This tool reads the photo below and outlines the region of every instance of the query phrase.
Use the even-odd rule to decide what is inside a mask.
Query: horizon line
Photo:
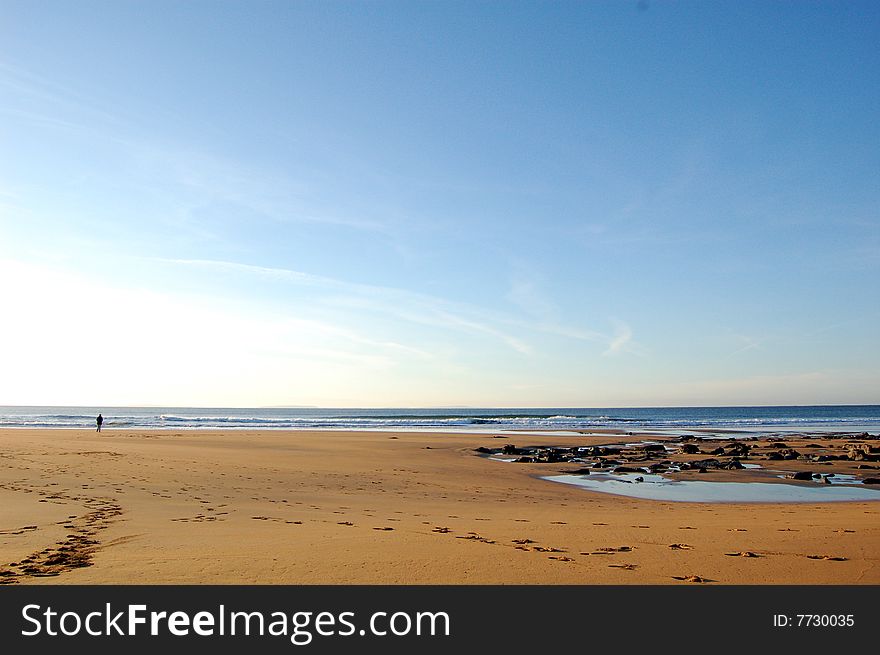
[[[789,407],[796,408],[819,407],[880,407],[880,402],[872,403],[820,403],[798,404],[744,404],[722,405],[705,404],[695,405],[657,405],[583,406],[520,405],[502,406],[451,405],[427,406],[341,406],[298,405],[250,406],[216,405],[177,405],[155,404],[133,405],[73,405],[69,404],[47,405],[24,404],[14,405],[0,405],[0,408],[37,408],[46,407],[69,408],[146,409],[242,409],[257,410],[280,409],[309,409],[332,410],[336,409],[361,410],[448,410],[452,409],[469,410],[512,410],[517,409],[528,410],[547,409],[552,410],[561,409],[691,409],[714,408],[774,408]]]

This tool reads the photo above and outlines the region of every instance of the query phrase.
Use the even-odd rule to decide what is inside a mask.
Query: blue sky
[[[62,2],[1,0],[0,5],[0,325],[0,404],[427,406],[591,406],[880,403],[880,47],[880,6],[871,2]]]

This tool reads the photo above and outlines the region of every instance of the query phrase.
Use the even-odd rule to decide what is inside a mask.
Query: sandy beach
[[[599,493],[540,478],[578,469],[575,463],[505,463],[480,456],[474,449],[499,449],[505,444],[587,446],[612,443],[615,435],[511,435],[399,432],[191,431],[0,429],[0,582],[8,584],[179,584],[183,583],[292,584],[880,584],[880,501],[791,504],[666,502]],[[851,461],[825,462],[821,471],[877,476]],[[714,480],[751,480],[754,472],[718,469],[701,475]],[[818,469],[811,462],[777,462],[788,471]],[[819,439],[815,448],[842,449],[842,445]],[[790,436],[785,445],[801,449],[806,441]],[[765,452],[770,444],[755,440],[752,453]],[[617,435],[616,442],[633,441],[634,437]]]

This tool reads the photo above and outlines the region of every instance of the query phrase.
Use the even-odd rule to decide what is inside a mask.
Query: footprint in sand
[[[750,558],[756,558],[761,556],[751,551],[740,551],[742,552],[737,552],[723,553],[727,556],[745,557]]]
[[[623,570],[634,570],[638,567],[636,564],[626,563],[621,564],[611,564],[607,566],[614,568],[619,568]]]
[[[687,544],[679,543],[673,543],[675,544],[670,544],[668,547],[673,550],[689,550],[693,548],[693,547]]]
[[[374,530],[383,531],[390,531],[394,530],[394,528],[385,526],[386,527],[375,527],[371,528]]]
[[[552,521],[551,524],[558,525],[565,525],[568,523],[561,521]]]
[[[621,546],[619,547],[603,547],[598,549],[598,552],[594,552],[593,554],[610,554],[618,552],[631,552],[634,548],[630,546]]]
[[[697,575],[692,575],[688,576],[672,576],[672,578],[678,580],[693,583],[705,583],[713,581],[708,579]]]
[[[484,543],[493,544],[497,543],[495,541],[486,538],[478,534],[479,533],[470,532],[466,535],[462,536],[456,536],[457,539],[461,539],[478,541]]]
[[[451,529],[447,527],[443,526],[435,526],[432,530],[432,532],[437,533],[443,533],[443,534],[451,532]]]
[[[847,561],[849,558],[839,556],[821,555],[807,555],[806,557],[810,559],[816,560],[835,561]]]
[[[19,535],[24,533],[24,532],[36,530],[39,528],[34,525],[29,526],[24,526],[17,529],[0,531],[0,535]],[[63,527],[67,527],[66,525]]]
[[[549,547],[535,546],[532,550],[539,552],[566,552],[566,550],[553,547]]]
[[[548,560],[549,559],[558,561],[569,562],[573,562],[574,560],[573,558],[565,556],[549,556]]]
[[[512,543],[524,545],[525,544],[537,543],[536,542],[530,539],[524,538],[522,539],[516,539],[512,540]]]
[[[697,529],[697,528],[690,526],[682,526],[678,528],[684,530],[693,530]]]
[[[338,525],[351,526],[355,525],[351,522],[345,521],[341,521],[343,522],[337,522]]]

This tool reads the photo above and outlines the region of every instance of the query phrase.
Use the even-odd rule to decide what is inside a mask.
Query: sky
[[[873,2],[630,2],[363,2],[0,0],[0,405],[428,407],[591,407],[880,403],[880,4]]]

